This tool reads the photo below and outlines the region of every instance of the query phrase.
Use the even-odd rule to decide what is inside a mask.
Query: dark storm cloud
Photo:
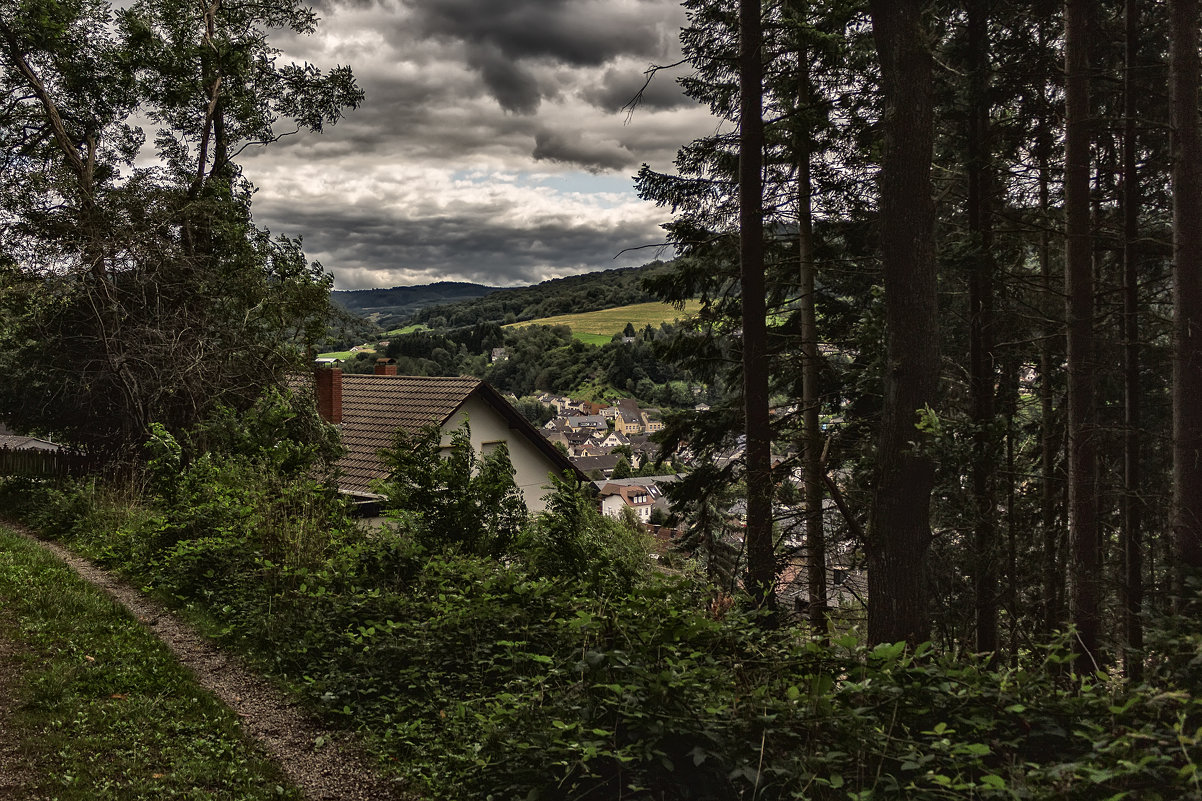
[[[637,163],[636,157],[631,151],[615,142],[604,142],[588,141],[583,134],[576,132],[565,134],[541,130],[536,136],[533,157],[536,161],[549,161],[579,166],[591,172],[598,172],[623,169]]]
[[[478,73],[498,103],[508,112],[532,114],[551,90],[530,67],[531,62],[568,68],[601,66],[625,55],[653,59],[674,46],[676,9],[661,2],[618,3],[589,0],[401,0],[411,11],[411,34],[464,44],[467,61]]]
[[[519,62],[506,56],[496,47],[487,44],[469,50],[468,64],[479,71],[486,87],[504,110],[530,116],[536,111],[541,99],[542,92],[535,76]]]
[[[639,94],[637,107],[646,110],[665,110],[693,106],[696,102],[685,95],[674,79],[675,72],[661,71],[648,82],[645,74],[611,68],[607,70],[601,83],[584,91],[583,96],[586,100],[602,110],[616,112],[625,108]]]
[[[304,230],[304,249],[335,275],[338,289],[422,283],[439,280],[460,280],[505,286],[536,283],[553,274],[559,275],[645,263],[655,257],[654,253],[639,251],[618,255],[625,245],[654,241],[655,225],[632,222],[612,227],[589,227],[569,218],[546,219],[527,227],[515,228],[495,223],[485,214],[449,215],[420,219],[397,219],[365,209],[339,211],[306,209],[280,209],[286,220],[272,220],[260,210],[255,217],[277,231]]]
[[[638,112],[629,120],[617,110],[641,87],[647,65],[679,59],[678,30],[685,17],[678,0],[317,0],[323,20],[315,36],[273,36],[286,58],[321,65],[350,64],[366,94],[365,102],[321,136],[288,137],[270,148],[246,150],[241,160],[249,178],[261,188],[253,204],[256,221],[277,233],[303,237],[306,252],[336,275],[338,289],[425,283],[445,279],[511,285],[536,282],[554,276],[642,263],[656,256],[655,250],[637,250],[614,260],[619,251],[662,242],[665,211],[636,200],[629,177],[639,162],[667,169],[680,145],[708,132],[713,124],[703,108],[684,101],[669,74],[652,83]]]
[[[412,10],[417,32],[423,35],[450,38],[472,45],[485,45],[495,48],[508,59],[549,59],[571,66],[598,66],[620,55],[656,53],[662,46],[662,34],[656,24],[662,20],[662,3],[642,3],[623,8],[593,0],[402,0]]]

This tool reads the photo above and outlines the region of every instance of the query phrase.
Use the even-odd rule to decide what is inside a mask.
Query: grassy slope
[[[578,338],[593,344],[602,344],[609,341],[613,334],[622,332],[628,322],[640,330],[647,325],[657,327],[662,323],[690,317],[700,309],[700,301],[687,301],[684,310],[678,310],[670,305],[658,302],[641,303],[590,312],[560,315],[511,324],[504,327],[519,327],[531,325],[568,325]],[[592,339],[586,339],[581,335],[592,335]]]
[[[37,797],[123,801],[182,798],[199,800],[299,798],[277,769],[240,736],[237,717],[199,686],[161,643],[133,619],[128,612],[46,552],[0,526],[0,622],[5,636],[23,639],[32,650],[16,690],[24,703],[6,736],[18,736],[32,755],[33,773],[41,784]]]

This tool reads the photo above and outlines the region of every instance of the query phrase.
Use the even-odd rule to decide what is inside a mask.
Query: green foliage
[[[1169,630],[1147,656],[1152,684],[1133,688],[1109,677],[1076,677],[1068,641],[1027,651],[1013,667],[897,643],[865,650],[853,634],[822,646],[788,628],[764,632],[749,613],[693,576],[648,571],[646,557],[605,529],[591,504],[560,481],[548,512],[526,530],[514,551],[522,558],[501,561],[448,549],[432,553],[403,535],[344,533],[305,560],[271,557],[256,532],[234,515],[209,514],[215,525],[157,551],[135,552],[118,543],[160,522],[162,511],[132,513],[124,500],[90,488],[40,489],[41,524],[61,527],[91,554],[102,551],[143,584],[172,588],[179,601],[208,616],[216,632],[293,686],[329,721],[358,729],[428,798],[651,799],[960,799],[1196,799],[1202,711],[1197,632]],[[11,499],[20,491],[15,483],[0,498]],[[625,560],[625,577],[612,566]]]
[[[409,319],[415,323],[431,323],[441,319],[440,327],[456,328],[486,323],[514,323],[569,313],[597,310],[654,300],[641,286],[641,278],[659,271],[664,263],[655,261],[641,267],[609,270],[549,280],[533,286],[498,290],[478,299],[424,308]]]
[[[572,579],[597,593],[626,592],[648,571],[648,542],[640,527],[600,515],[595,499],[576,486],[568,477],[552,476],[552,492],[548,497],[546,510],[524,531],[517,551],[537,575]]]
[[[504,442],[490,453],[477,457],[471,444],[469,424],[465,421],[450,437],[450,447],[442,447],[442,434],[438,426],[429,426],[416,436],[397,431],[394,447],[381,454],[390,475],[379,484],[380,491],[388,498],[388,514],[400,523],[401,528],[421,545],[432,550],[451,549],[470,554],[499,556],[507,552],[528,517],[522,494],[513,481],[514,472]]]
[[[0,383],[0,416],[22,428],[46,431],[89,449],[131,457],[153,421],[178,434],[223,405],[244,410],[268,386],[279,386],[304,362],[304,349],[326,336],[330,277],[304,257],[297,240],[273,237],[253,224],[250,207],[253,189],[233,160],[249,144],[270,144],[290,129],[320,131],[363,98],[348,68],[287,64],[267,39],[268,30],[312,33],[317,17],[295,0],[201,5],[173,0],[140,0],[117,9],[103,0],[85,2],[5,4],[0,12],[0,90],[14,101],[0,115],[0,149],[9,155],[0,166],[0,288],[0,368],[11,380]],[[158,167],[138,166],[146,119],[159,128],[153,138]]]

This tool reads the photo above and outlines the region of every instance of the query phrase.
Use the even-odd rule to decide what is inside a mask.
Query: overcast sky
[[[662,242],[667,212],[636,198],[632,178],[642,162],[667,171],[679,145],[716,129],[706,110],[681,95],[673,77],[661,73],[630,120],[621,108],[642,85],[647,66],[677,61],[683,12],[675,0],[325,0],[316,4],[323,21],[315,36],[276,38],[286,56],[320,65],[351,64],[366,95],[365,103],[324,134],[292,138],[243,159],[246,174],[259,188],[254,204],[256,219],[275,233],[303,236],[307,254],[334,275],[338,290],[461,280],[508,287],[591,270],[642,264],[660,254],[649,248],[618,256],[619,251]]]

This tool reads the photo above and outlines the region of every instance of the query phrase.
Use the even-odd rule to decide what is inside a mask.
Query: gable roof
[[[413,436],[429,425],[442,426],[473,396],[478,396],[506,420],[508,427],[526,438],[551,461],[560,472],[567,470],[583,482],[588,480],[553,444],[547,441],[529,421],[488,384],[474,377],[434,377],[343,374],[341,378],[342,408],[341,439],[347,453],[336,463],[342,474],[339,483],[341,488],[352,492],[371,493],[373,481],[387,476],[379,451],[392,447],[397,430]]]
[[[31,450],[57,452],[63,450],[61,445],[43,439],[15,434],[0,422],[0,448],[15,450]]]
[[[621,457],[614,454],[603,454],[605,455],[577,457],[571,461],[580,472],[595,470],[594,469],[603,471],[612,470],[616,467]]]

